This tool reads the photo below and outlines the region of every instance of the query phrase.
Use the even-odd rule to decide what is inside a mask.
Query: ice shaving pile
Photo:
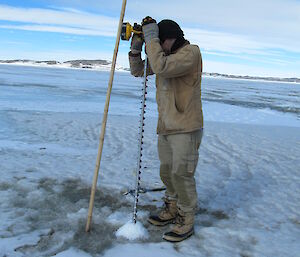
[[[148,231],[145,229],[141,223],[137,221],[135,224],[133,221],[129,221],[121,227],[116,231],[116,236],[119,237],[123,237],[129,239],[129,240],[146,239],[149,237]]]

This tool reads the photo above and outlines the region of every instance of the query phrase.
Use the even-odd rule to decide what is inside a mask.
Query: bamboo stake
[[[125,13],[126,4],[126,0],[123,0],[119,23],[117,35],[115,47],[113,55],[112,66],[111,65],[110,77],[108,85],[106,100],[104,110],[102,122],[102,126],[101,133],[99,141],[99,145],[97,159],[95,168],[93,181],[91,191],[87,221],[85,231],[88,232],[90,231],[90,227],[92,218],[92,214],[94,205],[95,194],[96,190],[98,176],[100,165],[101,159],[104,140],[108,112],[111,92],[112,88],[113,81],[115,69],[117,56],[119,45],[122,26],[123,20]]]

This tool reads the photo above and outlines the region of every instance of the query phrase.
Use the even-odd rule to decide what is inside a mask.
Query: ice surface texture
[[[169,257],[194,256],[250,257],[273,256],[296,257],[300,251],[300,176],[299,172],[300,140],[299,99],[300,85],[203,78],[203,102],[205,126],[196,175],[198,198],[198,207],[195,223],[195,235],[188,240],[175,245],[162,242],[162,234],[171,228],[158,228],[148,225],[146,221],[147,215],[161,205],[162,192],[141,194],[139,201],[138,219],[149,234],[149,239],[139,238],[133,241],[116,236],[116,231],[132,217],[133,197],[122,196],[122,192],[134,187],[138,131],[139,98],[142,81],[132,77],[127,73],[116,73],[112,95],[93,215],[92,231],[88,234],[84,232],[91,185],[96,158],[104,103],[109,74],[104,72],[63,70],[40,68],[8,67],[0,65],[0,252],[1,256],[97,256],[113,257],[118,256],[144,257],[161,256]],[[146,118],[143,163],[147,168],[142,171],[142,186],[148,188],[161,186],[157,150],[155,88],[152,77],[149,82],[149,107]],[[291,108],[290,112],[281,110],[280,106]]]

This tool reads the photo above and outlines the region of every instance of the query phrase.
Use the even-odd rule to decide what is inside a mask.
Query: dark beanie
[[[183,38],[184,36],[184,34],[180,27],[177,23],[173,21],[168,19],[164,19],[158,23],[159,31],[159,38],[162,42],[167,39],[176,38],[174,39]]]

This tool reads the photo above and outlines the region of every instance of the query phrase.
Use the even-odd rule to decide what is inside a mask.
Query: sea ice
[[[174,245],[162,241],[163,229],[151,228],[147,231],[141,224],[130,222],[133,198],[121,196],[123,189],[133,188],[135,181],[134,171],[136,163],[141,81],[126,73],[116,73],[112,95],[105,142],[99,175],[99,190],[96,195],[91,233],[84,233],[90,190],[98,144],[99,130],[101,126],[101,114],[104,106],[109,73],[80,70],[52,69],[0,65],[0,252],[0,256],[62,256],[83,257],[93,256],[114,257],[124,256],[137,257],[159,257],[248,256],[258,257],[265,256],[292,257],[299,256],[300,242],[300,185],[299,174],[300,138],[299,99],[300,89],[298,85],[208,78],[203,78],[203,107],[205,123],[205,131],[199,152],[199,162],[195,176],[197,187],[199,209],[196,216],[194,236],[179,244]],[[142,171],[141,183],[143,187],[150,188],[161,182],[159,174],[160,163],[157,153],[157,106],[155,102],[155,79],[149,77],[149,86],[144,140],[143,166],[148,167]],[[162,203],[163,192],[144,194],[140,196],[138,214],[139,220],[143,220]]]

